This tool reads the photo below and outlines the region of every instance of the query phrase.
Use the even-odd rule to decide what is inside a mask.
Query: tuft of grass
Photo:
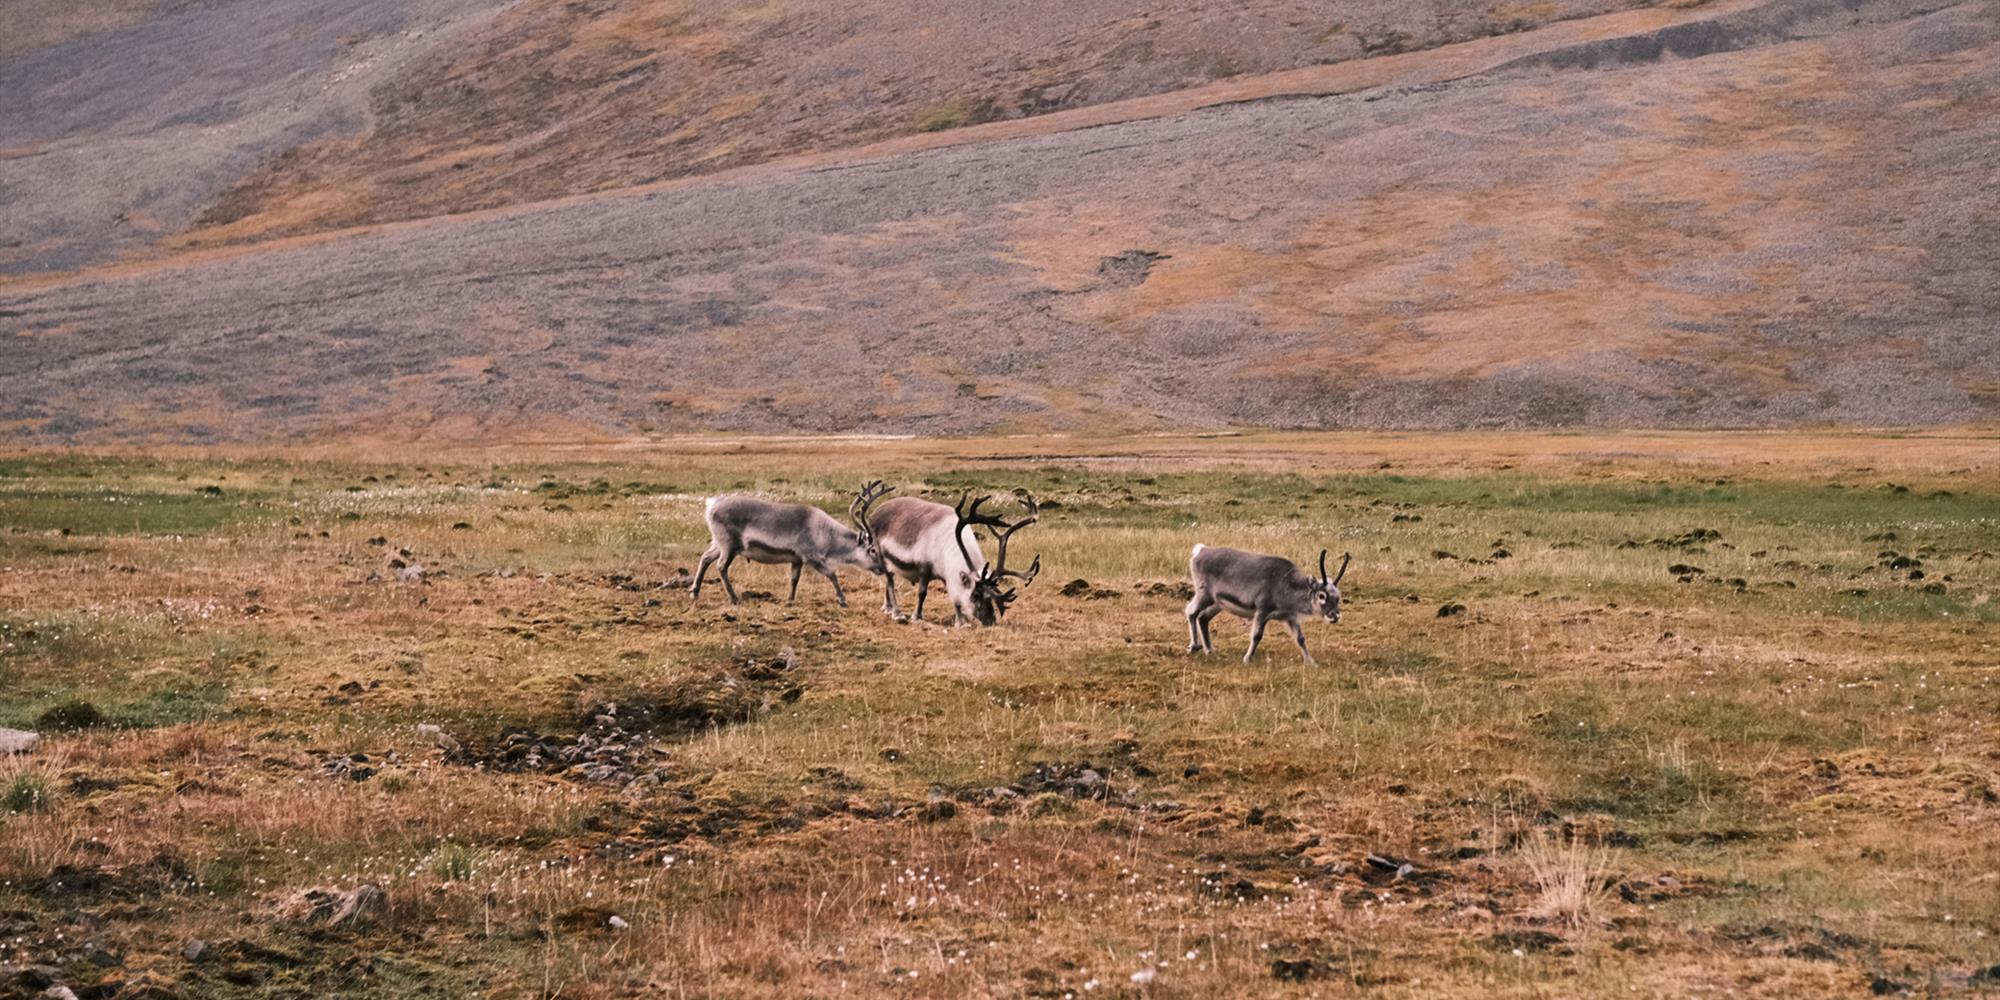
[[[1531,915],[1573,927],[1595,926],[1604,920],[1603,908],[1607,899],[1611,854],[1608,848],[1588,845],[1581,836],[1562,841],[1539,829],[1522,843],[1519,853],[1538,895],[1529,911]]]
[[[927,132],[944,131],[996,120],[1002,115],[1001,109],[988,98],[975,101],[956,99],[949,102],[920,109],[914,116],[914,126],[918,131]]]
[[[15,814],[46,811],[55,798],[55,791],[46,776],[36,772],[21,770],[4,779],[4,792],[0,792],[0,808]]]
[[[446,882],[462,882],[470,880],[487,866],[484,852],[465,844],[453,841],[440,845],[431,858],[431,872],[440,880]]]
[[[966,124],[966,116],[963,108],[947,104],[933,107],[917,114],[916,127],[918,131],[928,132],[944,131],[961,127]]]

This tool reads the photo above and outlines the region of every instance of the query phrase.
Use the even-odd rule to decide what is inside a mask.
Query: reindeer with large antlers
[[[1247,665],[1255,654],[1269,620],[1286,622],[1308,666],[1315,663],[1307,647],[1300,619],[1319,616],[1332,623],[1339,622],[1341,596],[1338,584],[1344,576],[1351,556],[1344,554],[1337,574],[1329,578],[1326,569],[1327,550],[1320,552],[1318,579],[1300,570],[1290,560],[1236,549],[1195,544],[1189,565],[1195,594],[1185,609],[1190,635],[1188,654],[1214,652],[1209,622],[1221,609],[1251,620],[1250,645],[1243,659]]]
[[[1017,589],[1002,587],[1003,580],[1016,577],[1025,586],[1040,572],[1039,555],[1026,571],[1006,569],[1009,540],[1016,532],[1037,521],[1038,504],[1024,493],[1025,517],[1011,523],[979,509],[990,497],[971,498],[963,494],[955,507],[913,497],[897,497],[875,506],[872,498],[860,507],[859,522],[865,524],[870,541],[882,556],[885,579],[885,613],[901,619],[894,583],[898,577],[917,585],[916,619],[921,620],[930,583],[941,580],[954,607],[954,624],[970,621],[993,626],[1017,596]],[[978,545],[976,526],[985,526],[995,533],[997,548],[994,563],[987,564]]]
[[[691,595],[698,599],[710,565],[719,562],[718,574],[732,605],[738,600],[728,571],[739,554],[754,562],[790,564],[790,591],[786,602],[795,600],[803,568],[809,566],[830,580],[842,608],[848,604],[837,573],[842,566],[852,566],[882,574],[882,559],[874,547],[862,520],[863,509],[889,490],[879,482],[867,485],[851,504],[849,513],[857,527],[851,530],[817,507],[780,503],[743,495],[724,495],[708,499],[705,516],[713,541],[701,559]]]

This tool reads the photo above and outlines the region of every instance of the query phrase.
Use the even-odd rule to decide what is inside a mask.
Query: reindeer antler
[[[868,515],[874,503],[887,494],[893,491],[894,487],[885,485],[882,480],[875,480],[864,484],[850,505],[850,517],[864,542],[873,542],[872,530],[868,522]]]
[[[1026,586],[1039,572],[1040,567],[1039,554],[1035,558],[1029,570],[1024,572],[1005,569],[1008,542],[1012,535],[1020,529],[1037,522],[1039,506],[1031,494],[1023,493],[1027,513],[1024,518],[1007,526],[997,536],[998,544],[994,566],[990,568],[989,578],[995,581],[1010,576],[1020,578]]]
[[[1037,521],[1038,504],[1030,494],[1023,494],[1028,516],[1010,524],[997,515],[979,512],[980,505],[991,499],[990,495],[982,495],[968,503],[969,492],[963,494],[955,507],[958,517],[955,538],[968,568],[972,565],[971,553],[965,547],[964,538],[965,528],[984,525],[994,530],[997,546],[995,561],[981,572],[981,579],[991,584],[1010,576],[1022,579],[1024,584],[1031,582],[1040,569],[1038,555],[1027,572],[1007,570],[1005,566],[1008,542],[1015,532]]]
[[[1351,557],[1351,553],[1344,553],[1340,567],[1337,573],[1333,578],[1332,583],[1337,586],[1347,570]]]

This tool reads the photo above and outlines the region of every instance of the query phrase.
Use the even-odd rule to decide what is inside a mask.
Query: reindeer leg
[[[790,589],[787,600],[787,604],[795,603],[796,595],[802,572],[803,566],[802,562],[795,561],[790,564]]]
[[[915,611],[914,620],[923,621],[923,614],[929,586],[931,581],[930,577],[926,576],[919,579],[917,586],[917,602]]]
[[[1220,611],[1219,605],[1210,604],[1199,616],[1198,621],[1200,627],[1203,652],[1211,655],[1214,651],[1211,623]]]
[[[731,604],[739,603],[738,597],[729,574],[730,567],[738,555],[735,551],[729,551],[722,557],[718,570],[718,574],[724,586]]]
[[[1286,620],[1297,645],[1300,650],[1307,666],[1316,666],[1316,662],[1308,650],[1302,624],[1297,618]]]
[[[843,608],[847,607],[847,601],[836,569],[825,566],[813,567],[827,577],[830,581],[834,590],[839,606]]]
[[[1189,655],[1204,651],[1203,631],[1199,616],[1210,607],[1205,601],[1205,595],[1197,591],[1195,596],[1184,609],[1188,624],[1190,640],[1186,651]]]
[[[699,599],[705,576],[711,565],[720,558],[720,551],[712,544],[704,553],[699,564],[697,578],[692,587],[691,599]]]
[[[885,600],[883,608],[886,615],[894,620],[902,620],[902,615],[895,595],[895,575],[892,571],[884,574],[885,592]]]
[[[1269,617],[1267,612],[1260,610],[1253,615],[1249,648],[1242,661],[1246,664],[1251,662],[1263,637]]]

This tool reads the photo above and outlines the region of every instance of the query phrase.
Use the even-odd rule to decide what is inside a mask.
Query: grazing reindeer
[[[1344,553],[1339,572],[1329,580],[1326,570],[1326,549],[1320,553],[1318,579],[1300,571],[1290,560],[1234,549],[1196,544],[1189,563],[1195,594],[1185,609],[1190,631],[1189,654],[1214,652],[1209,624],[1220,609],[1251,620],[1250,646],[1243,659],[1247,665],[1255,654],[1270,619],[1286,621],[1308,666],[1316,664],[1306,646],[1301,618],[1316,615],[1336,624],[1339,620],[1341,595],[1338,586],[1352,557]]]
[[[794,602],[803,568],[808,565],[831,581],[840,606],[848,606],[837,572],[841,566],[855,566],[876,574],[883,573],[880,556],[866,530],[851,530],[817,507],[780,503],[742,495],[724,495],[708,499],[705,516],[713,540],[702,557],[691,595],[698,599],[710,564],[720,562],[718,574],[732,604],[739,601],[728,571],[739,554],[759,563],[789,563],[790,589],[786,603]],[[887,490],[879,482],[866,487],[850,506],[850,515],[861,525],[859,511]]]
[[[907,496],[894,498],[863,514],[881,557],[885,579],[885,613],[900,619],[901,613],[894,590],[897,577],[915,583],[918,591],[915,618],[921,620],[930,582],[942,581],[955,609],[953,624],[972,621],[985,626],[995,624],[1018,594],[999,585],[1005,578],[1014,577],[1028,585],[1040,570],[1039,555],[1025,572],[1005,568],[1010,536],[1037,520],[1038,506],[1031,496],[1026,498],[1026,517],[1010,524],[993,514],[981,514],[978,508],[990,498],[983,496],[969,502],[964,494],[955,507]],[[979,548],[974,526],[985,525],[995,532],[998,543],[994,564],[987,565]]]

